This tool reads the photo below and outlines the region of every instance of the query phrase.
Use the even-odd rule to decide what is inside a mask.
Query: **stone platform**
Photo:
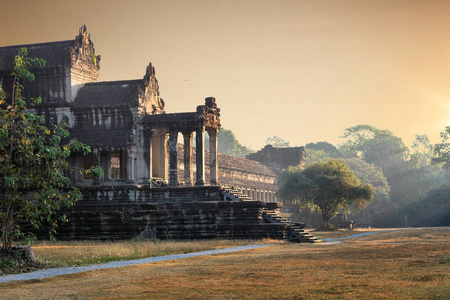
[[[222,187],[218,186],[166,188],[151,188],[147,186],[125,185],[127,186],[111,186],[85,187],[81,188],[84,198],[67,211],[69,222],[59,225],[57,239],[93,239],[108,240],[127,239],[139,236],[147,238],[170,239],[210,239],[214,238],[235,239],[260,239],[264,238],[281,239],[289,239],[290,223],[269,223],[263,216],[265,208],[274,204],[257,201],[224,201],[221,191]]]

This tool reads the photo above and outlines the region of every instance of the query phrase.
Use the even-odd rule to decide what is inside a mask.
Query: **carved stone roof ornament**
[[[205,98],[205,105],[203,105],[197,106],[197,113],[199,117],[204,119],[204,123],[206,127],[220,129],[221,125],[220,124],[220,108],[217,107],[216,99],[213,97],[207,97],[209,98]]]
[[[144,89],[144,93],[146,101],[145,107],[148,114],[162,114],[166,112],[164,112],[165,104],[162,98],[160,98],[159,85],[155,75],[155,69],[151,62],[150,62],[146,69],[146,72],[143,78]]]
[[[101,56],[99,55],[96,56],[95,53],[94,45],[90,38],[90,34],[88,34],[86,25],[82,25],[79,30],[79,35],[75,37],[73,45],[70,49],[72,68],[76,69],[81,72],[90,73],[98,77],[100,68],[100,64]]]

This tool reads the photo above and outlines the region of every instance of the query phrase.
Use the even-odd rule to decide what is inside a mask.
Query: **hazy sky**
[[[415,134],[428,134],[433,142],[439,141],[439,134],[450,121],[450,1],[378,0],[325,1],[249,0],[115,1],[111,0],[44,1],[0,0],[0,46],[74,39],[81,25],[86,24],[97,53],[102,56],[100,81],[142,78],[149,61],[154,65],[167,112],[194,111],[197,105],[204,104],[204,97],[215,96],[221,111],[222,126],[233,131],[242,143],[256,150],[262,147],[268,137],[279,135],[293,145],[303,145],[309,142],[326,141],[337,144],[344,128],[364,123],[391,130],[409,146]]]

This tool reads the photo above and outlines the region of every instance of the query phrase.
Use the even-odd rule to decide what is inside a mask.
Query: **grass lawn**
[[[123,268],[93,271],[85,273],[66,275],[46,279],[21,282],[0,283],[0,294],[2,299],[193,299],[450,299],[450,228],[421,228],[419,229],[406,229],[345,240],[339,244],[290,244],[286,243],[252,250],[154,263]],[[329,237],[327,233],[314,233],[322,238]]]

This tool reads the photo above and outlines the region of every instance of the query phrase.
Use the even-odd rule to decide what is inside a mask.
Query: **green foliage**
[[[327,142],[320,142],[316,143],[309,143],[305,145],[306,164],[308,164],[319,161],[324,161],[333,158],[333,159],[342,158],[341,154],[337,148],[331,144]]]
[[[411,155],[411,160],[416,162],[417,167],[424,167],[429,164],[430,164],[434,156],[434,148],[432,144],[430,144],[428,136],[426,134],[422,135],[417,135],[416,133],[415,138],[411,146],[412,150],[413,148],[413,152]]]
[[[429,224],[437,224],[433,218],[436,214],[434,209],[426,202],[430,199],[441,199],[438,197],[430,198],[429,194],[436,195],[434,191],[446,191],[450,177],[450,173],[444,171],[450,169],[450,126],[441,134],[442,142],[433,147],[426,135],[416,135],[409,155],[409,149],[405,147],[401,139],[397,137],[389,130],[381,130],[369,125],[356,125],[346,129],[341,137],[347,140],[339,146],[339,153],[345,158],[345,162],[361,181],[363,183],[371,184],[375,191],[374,199],[363,209],[352,214],[351,218],[360,224],[370,224],[376,226],[402,226],[406,225],[425,226]],[[337,155],[331,144],[321,142],[319,143],[306,145],[306,158],[307,164],[332,158]],[[450,207],[439,205],[442,210],[441,215],[448,215]]]
[[[419,225],[417,220],[422,220],[424,222],[419,226],[426,226],[433,218],[432,210],[423,210],[419,207],[429,206],[424,202],[427,202],[427,196],[435,190],[445,189],[450,179],[450,174],[444,170],[438,165],[428,165],[423,167],[412,167],[399,172],[398,175],[390,179],[391,189],[391,197],[393,205],[392,209],[385,214],[379,221],[381,226],[383,224],[392,224],[396,226],[402,225],[409,226],[414,219],[416,225]],[[412,216],[420,216],[419,219]],[[449,207],[447,207],[447,211],[450,212]]]
[[[436,157],[432,159],[432,163],[439,164],[446,170],[450,170],[450,144],[449,140],[450,134],[450,126],[447,126],[444,132],[441,132],[441,139],[442,139],[441,143],[436,144],[435,147],[434,151],[436,155]]]
[[[373,224],[383,216],[387,212],[392,211],[392,203],[390,197],[390,186],[381,169],[372,164],[367,163],[358,158],[351,158],[343,160],[360,180],[362,183],[369,184],[374,188],[374,199],[365,207],[358,211],[354,212],[350,218],[360,224]]]
[[[14,78],[12,93],[9,97],[1,90],[0,97],[0,184],[2,196],[0,200],[0,216],[2,220],[2,249],[11,248],[14,240],[21,240],[32,241],[32,235],[23,233],[26,226],[31,226],[37,229],[44,225],[49,227],[49,233],[52,237],[59,220],[65,220],[65,216],[58,215],[57,211],[64,207],[69,207],[82,197],[79,190],[70,186],[70,179],[63,173],[69,170],[67,160],[72,151],[78,151],[86,154],[91,151],[89,147],[75,140],[71,140],[62,146],[61,141],[69,136],[66,123],[61,123],[51,128],[44,127],[44,117],[33,114],[28,108],[26,99],[22,96],[23,89],[22,82],[34,80],[34,75],[27,70],[32,66],[43,66],[45,62],[41,59],[29,58],[26,48],[21,48],[15,59],[15,65],[11,74]],[[35,107],[40,103],[40,99],[30,99],[31,107]]]
[[[360,159],[356,158],[352,158],[343,160],[348,165],[350,169],[359,179],[363,183],[370,184],[375,190],[375,194],[380,197],[385,198],[389,198],[390,188],[389,184],[382,171],[381,168],[375,166],[375,165],[367,163]]]
[[[242,145],[237,139],[232,131],[227,129],[221,128],[219,135],[219,150],[218,148],[219,153],[223,153],[239,157],[244,157],[249,154],[254,152],[253,150],[247,147]],[[209,138],[206,133],[205,143],[208,148],[209,146]]]
[[[356,209],[363,207],[373,198],[374,192],[373,187],[369,184],[362,184],[358,178],[342,160],[338,159],[331,159],[324,162],[319,162],[309,165],[303,169],[299,168],[292,168],[283,171],[279,192],[280,197],[284,201],[289,201],[296,200],[300,206],[316,207],[321,211],[324,222],[323,226],[327,228],[331,227],[329,220],[338,213],[339,210],[346,210],[352,207]]]
[[[345,158],[352,158],[357,157],[362,159],[368,163],[371,163],[381,168],[387,178],[395,175],[401,165],[406,161],[409,156],[409,151],[400,138],[395,136],[390,130],[381,130],[369,125],[358,125],[347,129],[346,128],[342,137],[348,139],[340,145],[339,150]]]
[[[450,187],[434,189],[426,194],[422,201],[413,202],[408,205],[405,210],[409,215],[408,221],[410,226],[450,226]]]
[[[275,136],[267,138],[265,145],[271,145],[276,148],[287,148],[291,147],[290,143],[284,140],[280,137],[276,135]]]

